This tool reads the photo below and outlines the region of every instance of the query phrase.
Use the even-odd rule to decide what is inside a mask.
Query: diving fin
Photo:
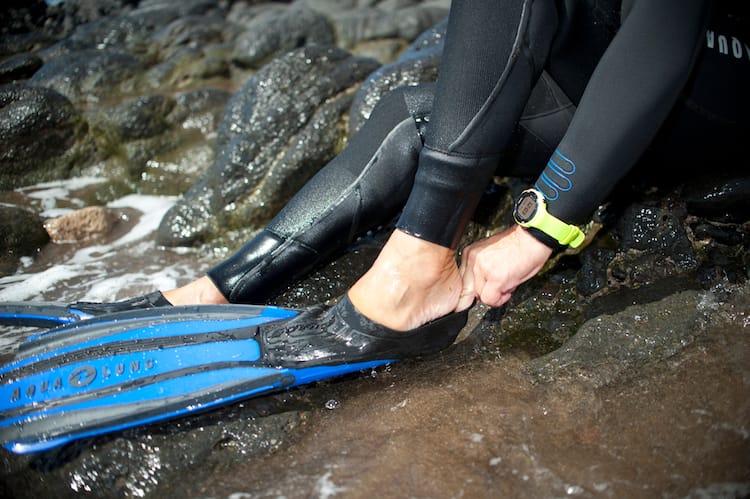
[[[86,302],[81,301],[68,304],[60,302],[0,302],[0,325],[40,327],[45,328],[69,324],[82,320],[105,314],[172,306],[160,291],[156,291],[145,295],[121,301],[108,303]]]
[[[4,325],[26,327],[53,327],[61,325],[68,324],[94,316],[93,315],[76,309],[66,304],[54,302],[5,302],[0,304],[0,325]]]
[[[22,454],[48,450],[82,438],[93,437],[124,429],[203,411],[238,400],[318,381],[386,364],[392,360],[382,358],[329,365],[317,363],[269,363],[265,343],[270,329],[279,328],[301,313],[296,310],[267,306],[239,305],[211,305],[207,306],[167,307],[107,314],[53,329],[22,344],[14,361],[0,368],[0,444],[12,452]]]

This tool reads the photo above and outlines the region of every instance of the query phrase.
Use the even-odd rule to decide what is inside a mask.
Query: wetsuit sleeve
[[[583,223],[644,152],[671,110],[687,81],[702,42],[707,14],[707,2],[700,0],[643,0],[633,3],[620,29],[603,55],[586,88],[569,128],[535,184],[547,199],[550,212],[563,220],[574,223]]]
[[[447,247],[455,248],[484,190],[494,171],[546,61],[558,24],[557,10],[554,0],[454,0],[451,4],[445,45],[436,88],[435,100],[420,157],[414,185],[397,225],[400,230],[425,240]]]

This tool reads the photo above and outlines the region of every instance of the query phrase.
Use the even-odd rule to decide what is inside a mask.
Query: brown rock
[[[81,209],[51,220],[45,224],[45,228],[54,242],[60,242],[81,241],[103,237],[109,234],[112,230],[117,220],[116,214],[104,207],[96,206]]]

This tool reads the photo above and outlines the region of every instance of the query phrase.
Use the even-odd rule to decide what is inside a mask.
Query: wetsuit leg
[[[540,174],[546,163],[564,135],[571,121],[576,109],[572,101],[546,70],[537,81],[511,140],[507,151],[504,155],[497,173],[498,175],[531,179],[535,178]]]
[[[372,229],[392,221],[401,209],[411,189],[419,152],[422,147],[423,118],[428,114],[432,104],[432,85],[397,89],[382,98],[369,119],[344,150],[304,186],[263,230],[231,257],[206,273],[226,298],[233,303],[262,303],[351,243],[355,238]]]
[[[404,232],[446,247],[455,248],[503,152],[546,61],[559,21],[553,0],[453,0],[451,7],[444,51],[436,91],[434,108],[419,161],[414,187],[397,225]]]

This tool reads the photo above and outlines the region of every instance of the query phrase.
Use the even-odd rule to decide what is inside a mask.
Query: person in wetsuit
[[[707,43],[706,24],[731,21],[702,0],[596,2],[594,6],[575,1],[551,0],[453,0],[450,11],[444,52],[437,84],[397,89],[383,98],[349,146],[306,185],[255,238],[204,277],[181,288],[135,302],[143,304],[262,303],[365,232],[388,222],[401,211],[396,227],[372,267],[351,288],[344,299],[348,316],[354,314],[372,330],[410,331],[434,319],[469,307],[477,299],[490,306],[505,304],[516,287],[536,274],[555,250],[572,241],[549,234],[548,227],[516,226],[464,249],[460,269],[456,262],[456,247],[492,175],[537,176],[529,202],[537,203],[566,228],[582,224],[656,139],[667,149],[680,142],[681,133],[711,133],[730,147],[738,136],[737,103],[727,105],[702,87],[707,68],[735,63]],[[747,54],[736,72],[747,82]],[[703,157],[696,152],[676,158]],[[306,319],[315,328],[316,317]]]

